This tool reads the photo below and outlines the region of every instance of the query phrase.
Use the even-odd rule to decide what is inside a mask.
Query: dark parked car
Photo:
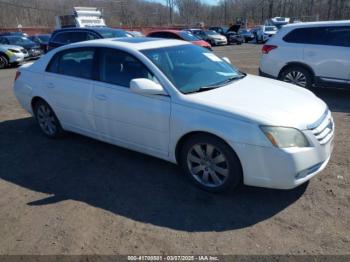
[[[0,32],[0,36],[17,36],[28,37],[28,34],[21,32],[2,32],[1,34]]]
[[[39,58],[43,53],[39,45],[37,44],[25,37],[13,35],[8,35],[10,36],[0,36],[0,44],[4,44],[20,46],[24,48],[28,53],[29,54],[28,59],[32,59]]]
[[[233,25],[230,27],[222,26],[218,26],[210,27],[209,30],[213,30],[217,32],[222,35],[226,36],[229,45],[230,44],[242,44],[244,41],[243,37],[240,36],[237,32],[239,31],[240,27],[240,25]]]
[[[240,29],[238,32],[238,34],[242,36],[244,39],[245,43],[246,43],[253,40],[255,37],[252,31],[248,29]]]
[[[95,27],[93,28],[69,28],[59,29],[53,32],[49,41],[48,50],[49,50],[65,45],[72,43],[90,40],[106,38],[131,37],[126,31],[120,29],[116,29],[105,27]]]
[[[32,41],[36,43],[40,46],[44,53],[48,52],[47,51],[48,45],[49,40],[51,35],[49,34],[40,34],[42,35],[37,35],[29,36],[28,38]]]

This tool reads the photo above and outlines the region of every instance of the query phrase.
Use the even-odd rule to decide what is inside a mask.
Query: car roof
[[[55,30],[53,33],[54,34],[59,33],[57,32],[74,31],[91,31],[99,33],[100,32],[112,30],[120,31],[124,31],[125,30],[115,28],[105,27],[82,27],[84,28],[78,27],[66,27],[68,28],[63,28]]]
[[[291,24],[286,24],[288,25],[283,26],[283,28],[295,28],[310,27],[327,26],[345,25],[349,26],[350,24],[350,20],[341,20],[337,21],[328,21],[310,22],[303,22]]]
[[[120,47],[131,50],[138,50],[151,49],[167,47],[192,44],[190,42],[172,39],[155,38],[145,37],[120,37],[122,38],[117,38],[101,39],[85,41],[64,46],[67,47],[82,47],[86,46],[107,47],[116,47],[116,48]]]

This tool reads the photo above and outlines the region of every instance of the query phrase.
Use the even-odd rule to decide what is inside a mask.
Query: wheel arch
[[[1,51],[0,52],[0,56],[5,56],[9,62],[10,58],[9,57],[5,52]]]
[[[35,106],[39,101],[43,101],[48,104],[48,102],[43,98],[39,96],[35,96],[31,99],[31,103],[30,103],[33,114],[35,112],[34,109],[35,111]]]
[[[232,151],[237,158],[243,175],[243,169],[242,162],[238,155],[236,151],[226,140],[219,136],[215,134],[205,131],[191,131],[185,134],[177,141],[175,149],[175,158],[177,163],[180,163],[180,154],[182,150],[184,144],[187,140],[196,135],[205,135],[215,137],[215,138],[220,140],[226,144]]]
[[[294,62],[289,62],[283,67],[281,69],[278,75],[278,79],[280,79],[281,76],[283,71],[287,69],[287,68],[294,67],[301,67],[309,71],[312,76],[314,82],[315,77],[315,73],[313,69],[308,65],[302,62],[292,61]]]

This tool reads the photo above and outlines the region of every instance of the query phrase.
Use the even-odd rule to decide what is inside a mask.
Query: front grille
[[[20,49],[21,52],[25,54],[27,54],[27,50],[25,49]]]
[[[313,134],[319,142],[321,144],[325,144],[330,141],[333,136],[334,132],[334,123],[331,114],[329,110],[327,110],[318,121],[317,121],[313,124],[307,127],[311,130]]]

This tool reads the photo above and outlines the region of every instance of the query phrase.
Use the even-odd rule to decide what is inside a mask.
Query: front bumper
[[[281,189],[292,189],[306,182],[323,170],[326,166],[330,159],[333,148],[333,137],[325,144],[320,144],[310,130],[304,131],[304,133],[312,143],[312,147],[304,148],[295,148],[281,149],[274,147],[266,147],[244,144],[240,144],[230,143],[240,158],[244,175],[244,184],[254,186]]]
[[[225,40],[221,39],[223,40],[215,39],[213,41],[215,45],[227,45],[227,40]]]
[[[10,64],[17,63],[22,63],[24,61],[25,57],[26,56],[22,53],[10,53],[9,58],[9,62]]]

